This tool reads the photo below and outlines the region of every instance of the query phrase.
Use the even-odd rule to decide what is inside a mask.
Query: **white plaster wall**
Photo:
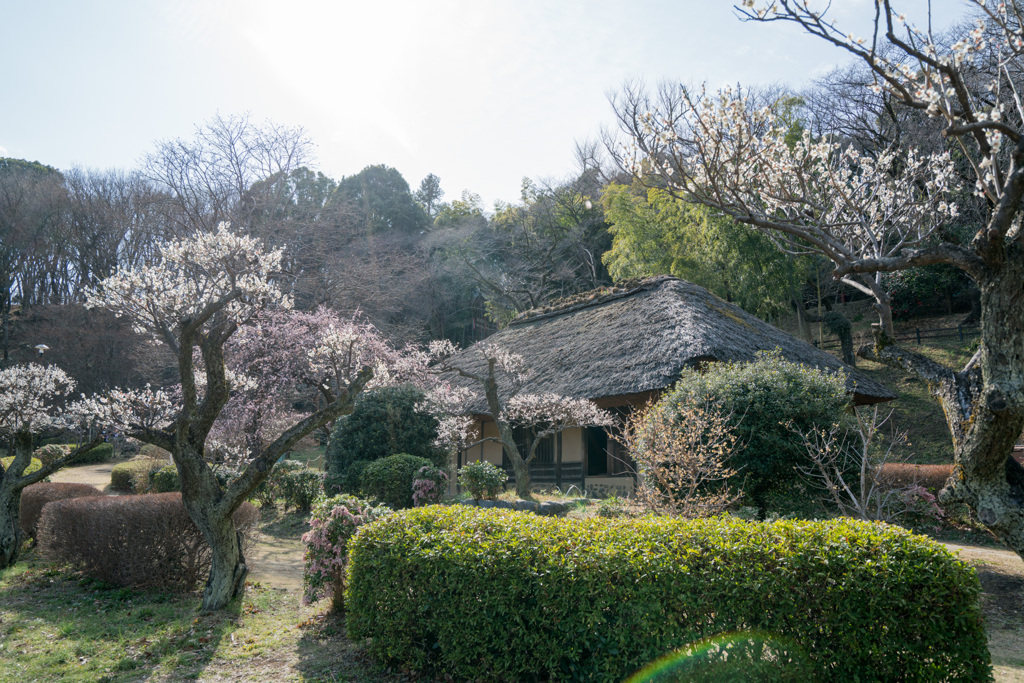
[[[584,457],[584,450],[583,429],[578,427],[573,427],[562,431],[562,462],[582,462]]]

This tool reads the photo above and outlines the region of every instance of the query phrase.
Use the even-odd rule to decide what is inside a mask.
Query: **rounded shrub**
[[[308,512],[316,499],[323,495],[323,474],[318,470],[308,467],[302,462],[290,460],[282,460],[275,464],[267,483],[274,496],[278,496],[283,499],[286,511],[290,506],[304,512]]]
[[[447,453],[435,445],[438,421],[433,415],[415,410],[425,399],[424,392],[411,384],[391,387],[383,387],[365,392],[359,397],[352,413],[337,420],[325,454],[326,483],[330,491],[359,492],[359,482],[347,472],[354,462],[379,460],[397,453],[405,453],[426,459],[436,466],[443,467],[447,464]]]
[[[419,469],[432,465],[429,460],[408,454],[397,454],[369,463],[365,468],[362,474],[361,490],[365,495],[373,497],[395,510],[413,507],[413,481]]]
[[[74,464],[101,464],[109,462],[113,458],[114,450],[113,444],[107,443],[101,443],[94,447],[84,454],[75,459]],[[75,445],[70,445],[71,450],[75,448]]]
[[[694,520],[660,518],[568,520],[466,506],[433,506],[404,511],[361,528],[348,545],[347,626],[352,639],[368,639],[369,652],[391,666],[465,680],[620,680],[666,654],[724,634],[766,633],[790,646],[787,654],[799,668],[797,681],[989,680],[990,667],[976,572],[941,545],[897,527],[846,520],[759,523],[724,517]]]
[[[111,488],[116,491],[130,493],[144,493],[150,489],[152,481],[152,475],[167,465],[167,460],[159,460],[142,457],[138,457],[129,461],[115,465],[111,471]]]
[[[101,464],[109,462],[113,457],[114,448],[112,444],[106,443],[101,443],[75,458],[71,465]],[[78,446],[78,444],[59,443],[48,443],[40,447],[37,452],[47,449],[59,449],[62,457],[74,451]]]
[[[100,491],[91,485],[75,483],[41,482],[24,488],[21,495],[20,521],[22,530],[26,536],[32,538],[36,537],[38,523],[44,506],[49,503],[54,501],[75,498],[97,496],[103,495]]]
[[[745,493],[763,512],[769,491],[787,488],[800,479],[799,467],[808,461],[800,433],[807,434],[815,427],[828,429],[831,425],[849,419],[846,411],[851,402],[845,387],[845,377],[787,361],[777,352],[759,352],[753,363],[711,363],[701,369],[685,369],[674,387],[660,403],[678,411],[683,406],[692,405],[721,411],[735,430],[738,446],[726,464],[739,471],[737,478]]]
[[[324,597],[333,597],[333,607],[340,611],[342,607],[344,573],[347,562],[347,544],[360,526],[393,513],[390,508],[351,496],[343,494],[322,500],[315,504],[310,521],[310,530],[301,537],[305,547],[305,560],[303,576],[304,588],[303,602],[307,604]]]
[[[151,488],[152,492],[157,493],[164,493],[180,491],[181,487],[179,475],[175,465],[174,464],[165,466],[150,474]]]
[[[92,577],[118,585],[188,591],[196,588],[209,572],[211,552],[205,540],[186,512],[179,492],[123,496],[103,496],[55,501],[44,506],[38,528],[39,546],[43,555],[51,560],[70,564]],[[250,503],[244,503],[234,514],[235,526],[244,533],[254,525],[259,513]]]
[[[464,466],[458,470],[458,483],[469,491],[472,497],[477,500],[494,498],[502,491],[508,478],[506,472],[501,468],[489,462],[477,460]]]

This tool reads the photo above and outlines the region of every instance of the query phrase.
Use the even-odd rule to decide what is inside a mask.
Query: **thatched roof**
[[[519,316],[506,328],[486,340],[523,357],[531,374],[524,390],[533,393],[550,392],[576,398],[589,398],[612,406],[616,397],[640,396],[672,386],[683,369],[708,361],[752,361],[758,351],[778,349],[787,360],[847,375],[847,386],[857,404],[892,400],[897,396],[886,387],[829,354],[778,329],[692,283],[669,277],[659,277],[633,283],[627,287],[613,288],[577,296],[560,307],[528,312]],[[453,359],[454,365],[475,373],[486,373],[485,361],[475,346],[468,348]],[[452,381],[479,391],[473,380],[452,377]]]

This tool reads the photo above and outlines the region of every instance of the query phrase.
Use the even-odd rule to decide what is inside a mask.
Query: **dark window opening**
[[[586,441],[587,476],[598,476],[608,474],[608,458],[607,454],[609,438],[605,429],[590,427],[585,429]]]
[[[595,427],[585,428],[586,466],[587,476],[600,476],[632,473],[634,469],[632,460],[628,455],[624,447],[616,440],[609,438],[608,434],[603,428]]]
[[[550,435],[540,440],[537,445],[535,457],[531,464],[553,464],[555,459],[555,439],[554,435]],[[529,456],[530,427],[514,427],[513,432],[514,440],[521,456],[525,459]],[[503,453],[503,465],[507,468],[512,466],[508,460],[507,455]]]

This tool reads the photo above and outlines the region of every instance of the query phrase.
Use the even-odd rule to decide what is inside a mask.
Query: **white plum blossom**
[[[464,449],[486,441],[498,442],[515,469],[517,494],[525,497],[530,495],[529,463],[535,459],[537,447],[543,439],[571,427],[612,427],[616,422],[615,417],[589,400],[572,398],[550,393],[538,394],[520,393],[531,374],[523,357],[508,350],[493,341],[483,341],[472,347],[486,362],[486,369],[483,373],[466,370],[465,362],[452,352],[457,350],[449,343],[436,344],[431,350],[431,355],[440,356],[433,366],[434,372],[441,375],[440,380],[428,391],[426,400],[416,409],[433,413],[439,419],[438,444]],[[521,451],[513,436],[513,427],[526,427],[529,432],[525,448]],[[492,420],[497,426],[498,436],[483,436],[481,418]],[[452,381],[454,374],[473,381],[473,388]]]
[[[616,423],[613,416],[589,400],[571,398],[552,393],[542,394],[520,394],[509,399],[502,414],[502,418],[511,423],[518,424],[537,425],[537,438],[542,438],[573,426],[613,427]]]
[[[144,389],[114,389],[101,396],[83,397],[69,407],[69,411],[84,416],[92,416],[100,423],[124,432],[144,432],[164,429],[174,420],[180,409],[180,399],[172,392],[153,388],[148,384]]]
[[[434,415],[438,420],[436,444],[441,447],[453,447],[463,449],[479,441],[482,437],[474,419],[467,408],[476,397],[475,393],[467,387],[453,386],[450,382],[441,380],[437,382],[426,391],[425,399],[415,407],[418,412]]]
[[[1024,44],[1019,3],[990,3],[985,0],[969,0],[977,16],[973,27],[950,44],[945,44],[928,31],[916,28],[904,15],[893,12],[887,2],[879,1],[881,13],[876,23],[874,40],[842,35],[822,12],[813,11],[804,1],[784,0],[758,3],[747,0],[742,7],[749,18],[763,19],[770,12],[801,24],[810,32],[845,48],[868,63],[874,72],[876,91],[886,90],[907,105],[946,122],[945,135],[955,143],[976,172],[976,192],[996,202],[1005,192],[1006,173],[1000,170],[998,157],[1005,136],[1019,142],[1020,134],[1007,120],[1024,118],[1024,106],[1017,90]],[[883,39],[898,49],[890,52],[874,49]],[[1007,116],[1007,102],[1015,109],[1012,117]],[[983,78],[980,85],[970,81]]]
[[[74,388],[76,383],[67,373],[53,365],[47,366],[31,363],[26,365],[11,366],[0,371],[0,433],[9,435],[25,430],[36,432],[53,426],[64,427],[68,418],[64,411],[54,408],[54,402],[68,395]]]
[[[213,312],[238,324],[247,320],[258,310],[270,307],[291,307],[291,301],[270,278],[280,267],[284,249],[266,250],[259,239],[232,232],[228,223],[222,223],[216,231],[173,240],[162,245],[156,264],[119,271],[102,282],[99,288],[88,292],[88,306],[107,309],[130,320],[136,330],[170,341],[181,325]]]
[[[477,346],[478,352],[490,361],[493,361],[496,365],[514,385],[521,385],[529,376],[525,361],[522,356],[509,351],[490,341],[482,341]]]
[[[844,147],[827,138],[814,140],[808,131],[794,141],[789,127],[777,119],[770,107],[751,109],[742,94],[727,87],[712,95],[681,88],[676,93],[663,92],[660,104],[649,103],[644,96],[629,91],[619,113],[624,120],[635,116],[634,141],[620,156],[627,169],[641,178],[653,169],[679,197],[711,206],[741,222],[766,231],[781,249],[793,254],[820,252],[837,264],[837,275],[846,283],[875,298],[883,306],[888,307],[889,297],[876,273],[863,273],[855,264],[885,261],[924,244],[940,229],[957,216],[957,207],[950,195],[958,184],[949,152],[926,155],[914,150],[886,149],[874,156],[863,155],[851,146]],[[882,316],[891,334],[891,310]]]

